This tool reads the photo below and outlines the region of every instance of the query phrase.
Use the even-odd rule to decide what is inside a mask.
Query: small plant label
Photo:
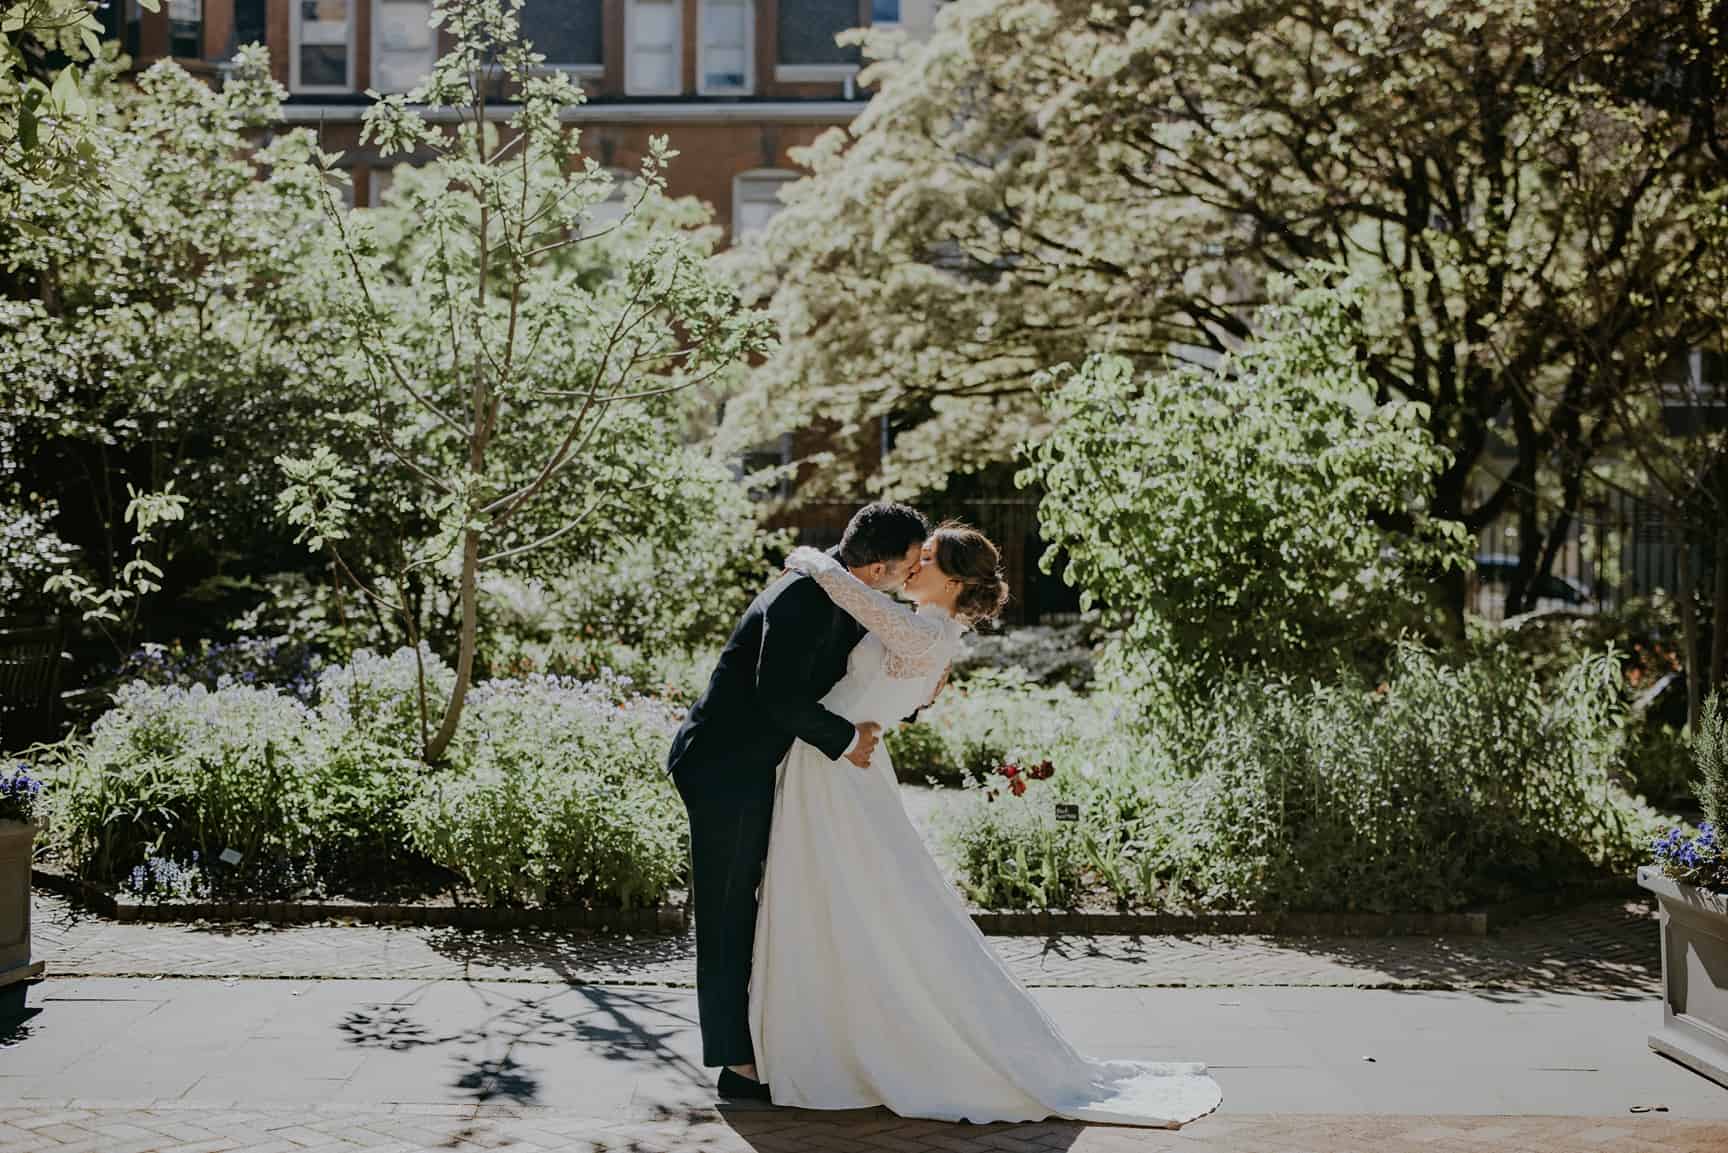
[[[1077,803],[1056,803],[1055,808],[1055,819],[1060,822],[1077,822],[1079,818],[1079,809]]]
[[[242,860],[243,854],[231,848],[225,848],[219,855],[219,860],[223,863],[231,866],[236,865]]]

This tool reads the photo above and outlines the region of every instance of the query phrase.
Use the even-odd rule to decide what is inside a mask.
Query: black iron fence
[[[1591,496],[1556,553],[1550,573],[1538,584],[1536,609],[1562,608],[1588,612],[1619,610],[1631,599],[1677,589],[1683,533],[1658,503],[1614,489]],[[953,517],[970,523],[991,537],[1001,549],[1013,596],[1003,621],[1012,624],[1058,624],[1078,617],[1079,593],[1062,581],[1059,563],[1053,573],[1043,573],[1040,563],[1047,546],[1038,531],[1037,499],[1022,496],[920,501],[920,507],[935,520]],[[1476,571],[1470,581],[1468,608],[1486,619],[1502,620],[1519,555],[1519,536],[1515,523],[1497,522],[1479,533]],[[800,543],[824,548],[837,543],[858,502],[808,502],[774,517],[772,524],[797,529]],[[1698,581],[1709,581],[1710,551],[1694,547],[1693,562]]]
[[[1680,583],[1681,549],[1685,547],[1683,530],[1658,502],[1618,490],[1604,490],[1589,497],[1557,552],[1550,574],[1538,583],[1536,609],[1565,608],[1588,612],[1620,610],[1631,599],[1677,590]],[[1501,522],[1489,526],[1480,533],[1476,572],[1472,580],[1471,609],[1490,620],[1505,617],[1506,600],[1519,555],[1519,534],[1515,523]],[[1693,545],[1692,562],[1698,580],[1708,581],[1711,568],[1709,550]]]

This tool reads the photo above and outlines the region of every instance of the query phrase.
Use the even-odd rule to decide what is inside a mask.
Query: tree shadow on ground
[[[1352,971],[1340,985],[1466,991],[1489,999],[1515,1001],[1548,994],[1586,995],[1608,1000],[1644,1000],[1660,994],[1661,957],[1654,902],[1637,898],[1590,902],[1570,910],[1528,917],[1483,936],[1382,937],[1230,936],[1106,937],[1049,937],[1044,944],[1045,955],[1071,961],[1095,958],[1130,964],[1150,960],[1160,946],[1174,941],[1197,950],[1217,951],[1226,979],[1209,979],[1204,965],[1197,965],[1192,985],[1325,984],[1308,977],[1279,982],[1276,968],[1241,979],[1229,979],[1227,965],[1233,945],[1262,947],[1269,942],[1280,950],[1336,963]]]
[[[634,932],[549,929],[479,930],[440,927],[427,933],[425,943],[436,953],[462,964],[477,978],[482,975],[472,970],[487,970],[487,979],[497,979],[497,973],[550,970],[560,979],[573,983],[604,981],[622,985],[632,984],[689,986],[695,958],[695,935],[686,929],[674,932]],[[582,957],[581,965],[570,964],[570,957]]]
[[[540,1101],[541,1081],[530,1053],[562,1045],[578,1045],[610,1062],[649,1064],[695,1086],[707,1086],[708,1073],[675,1051],[669,1038],[694,1024],[677,999],[654,991],[571,985],[520,986],[506,989],[469,983],[464,986],[483,1002],[488,1012],[479,1023],[456,1029],[439,1029],[419,1003],[429,985],[395,1001],[363,1005],[347,1013],[339,1026],[350,1045],[396,1053],[433,1049],[445,1051],[455,1070],[450,1083],[461,1098],[476,1104],[512,1103],[530,1105]]]

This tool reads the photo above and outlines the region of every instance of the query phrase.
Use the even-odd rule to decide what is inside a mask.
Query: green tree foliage
[[[31,187],[43,185],[101,196],[104,166],[100,143],[86,133],[90,107],[77,62],[104,59],[99,37],[103,29],[90,0],[8,0],[0,10],[0,203],[15,211]],[[137,0],[142,8],[158,12],[161,0]],[[62,62],[56,71],[50,67],[55,56]]]
[[[244,49],[220,94],[166,61],[124,86],[99,69],[86,87],[85,139],[100,159],[99,190],[48,182],[27,184],[0,238],[8,291],[0,303],[0,464],[20,517],[56,530],[80,551],[82,566],[66,586],[88,611],[102,597],[164,580],[176,596],[189,585],[284,554],[269,532],[270,455],[307,442],[318,428],[318,397],[336,381],[323,314],[337,270],[324,259],[318,202],[281,167],[283,141],[257,149],[244,129],[276,116],[281,95],[261,48]],[[136,546],[134,508],[155,508],[170,491],[194,512]],[[123,614],[104,609],[116,645],[126,650],[140,627],[137,599]]]
[[[1095,357],[1045,392],[1052,432],[1031,450],[1023,479],[1043,487],[1040,521],[1047,539],[1067,551],[1068,578],[1122,619],[1128,655],[1178,692],[1198,688],[1234,668],[1306,670],[1357,650],[1401,619],[1413,619],[1428,572],[1467,561],[1469,541],[1459,524],[1432,517],[1424,496],[1449,456],[1434,444],[1421,404],[1377,398],[1372,378],[1356,359],[1358,286],[1332,291],[1312,283],[1260,317],[1256,339],[1215,369],[1137,375],[1125,357]]]
[[[322,187],[341,268],[334,339],[326,349],[346,383],[328,398],[338,433],[331,447],[280,462],[290,475],[278,507],[309,548],[329,557],[376,606],[408,628],[410,647],[420,648],[412,583],[420,572],[448,572],[456,583],[455,686],[441,702],[422,697],[423,756],[436,763],[455,735],[479,651],[482,580],[543,575],[676,520],[667,510],[699,504],[713,478],[687,469],[681,433],[687,395],[766,346],[766,325],[708,270],[711,237],[678,225],[663,204],[664,168],[676,155],[662,137],[652,144],[623,223],[605,224],[593,212],[611,191],[612,178],[560,122],[560,110],[581,101],[581,91],[519,37],[515,0],[449,0],[433,10],[454,45],[413,92],[378,99],[366,114],[363,140],[387,156],[411,152],[435,161],[396,196],[406,218],[380,223],[343,211],[332,188],[338,157],[311,150],[297,169],[308,187]],[[487,111],[493,75],[518,94],[517,104]],[[448,129],[422,116],[419,105],[452,110],[458,123]],[[360,513],[386,527],[380,534],[357,532]]]
[[[747,281],[773,308],[788,338],[737,411],[741,419],[822,417],[859,424],[888,411],[907,424],[890,459],[890,485],[913,490],[997,459],[1048,424],[1036,397],[1041,370],[1102,350],[1158,365],[1168,356],[1205,362],[1246,338],[1269,276],[1318,260],[1348,268],[1368,284],[1360,357],[1381,398],[1421,401],[1433,440],[1452,454],[1433,480],[1433,512],[1474,530],[1506,514],[1518,521],[1521,563],[1513,610],[1565,540],[1585,472],[1612,440],[1611,405],[1675,352],[1719,335],[1725,271],[1723,6],[1713,0],[1329,0],[1294,6],[1283,0],[962,0],[946,7],[930,42],[901,48],[866,76],[881,92],[848,132],[832,131],[803,157],[815,169],[747,257]],[[1497,447],[1511,460],[1483,466]]]

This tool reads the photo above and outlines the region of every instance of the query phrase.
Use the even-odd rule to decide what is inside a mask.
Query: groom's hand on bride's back
[[[881,726],[874,722],[863,722],[856,725],[857,733],[857,740],[852,749],[844,758],[861,769],[868,769],[879,740]]]

